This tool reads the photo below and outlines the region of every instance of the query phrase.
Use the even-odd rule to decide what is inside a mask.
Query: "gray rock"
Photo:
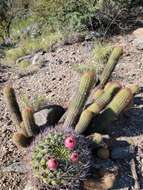
[[[137,49],[139,50],[143,50],[143,38],[138,38],[134,40],[134,43]]]
[[[60,107],[62,106],[54,105],[50,105],[42,109],[34,114],[35,122],[38,126],[42,126],[48,124],[48,125],[52,125],[56,124],[64,113],[65,112],[64,108]]]
[[[24,163],[20,162],[17,162],[13,163],[10,165],[9,166],[0,168],[0,171],[4,173],[5,172],[11,172],[22,173],[26,173],[27,172],[27,168],[26,168]]]
[[[36,190],[31,184],[29,181],[28,183],[25,187],[24,190]]]
[[[114,159],[128,159],[126,158],[130,159],[133,155],[135,152],[135,147],[133,146],[128,146],[124,147],[114,147],[111,152],[111,158]]]

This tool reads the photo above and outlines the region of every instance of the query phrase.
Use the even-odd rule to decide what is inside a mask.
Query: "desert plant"
[[[138,92],[139,88],[138,85],[132,85],[128,87],[122,87],[119,81],[113,81],[107,82],[122,52],[122,48],[116,47],[111,54],[107,63],[108,63],[106,67],[107,71],[103,70],[100,78],[101,80],[97,87],[96,73],[94,68],[90,69],[87,68],[82,70],[82,74],[79,86],[75,95],[71,101],[63,122],[58,124],[60,118],[64,112],[64,109],[60,107],[59,112],[56,109],[56,113],[53,114],[49,111],[47,118],[49,117],[53,123],[48,123],[43,127],[37,127],[35,123],[33,109],[24,109],[21,115],[20,108],[18,112],[13,109],[12,110],[20,127],[20,130],[14,134],[13,139],[17,145],[22,147],[27,148],[26,161],[29,176],[34,187],[38,189],[57,189],[80,190],[78,189],[92,190],[97,188],[106,190],[112,187],[116,176],[111,177],[104,175],[97,182],[94,177],[97,173],[95,167],[97,159],[108,159],[110,156],[110,152],[103,136],[97,132],[98,128],[103,132],[108,129],[109,124],[117,119],[119,115],[125,111],[129,107],[133,100],[134,95]],[[5,92],[7,99],[8,106],[13,108],[19,108],[13,89],[9,91],[6,87]],[[92,105],[84,106],[93,86],[95,85],[93,101]],[[12,99],[10,98],[12,93]],[[19,119],[19,114],[20,116],[20,122]]]
[[[68,128],[66,127],[74,126],[77,121],[78,118],[80,113],[81,113],[83,107],[85,102],[87,99],[90,91],[92,87],[95,82],[95,71],[88,71],[84,73],[81,78],[78,90],[74,97],[73,98],[70,105],[69,104],[69,108],[67,114],[66,119],[64,123],[63,127]]]
[[[80,134],[84,132],[89,125],[92,120],[92,118],[96,115],[100,113],[100,111],[102,111],[105,106],[110,102],[114,95],[118,92],[121,87],[121,85],[115,82],[114,81],[108,90],[104,92],[101,96],[96,99],[95,102],[88,107],[87,108],[87,109],[83,111],[77,124],[75,128],[76,133]]]
[[[14,90],[12,86],[9,85],[5,87],[4,91],[4,95],[7,105],[8,108],[10,113],[11,113],[11,115],[12,119],[16,126],[20,127],[20,123],[22,122],[22,118],[20,109],[16,98]]]
[[[65,187],[69,189],[79,188],[80,183],[87,177],[90,173],[92,162],[92,157],[91,153],[90,144],[86,138],[82,136],[76,135],[73,131],[69,130],[70,131],[63,130],[57,128],[55,129],[50,129],[47,131],[42,132],[39,136],[37,136],[34,142],[29,148],[28,154],[30,151],[30,156],[28,155],[31,169],[28,174],[32,176],[35,187],[43,188],[44,187],[48,189],[53,188],[57,189]]]
[[[121,47],[115,47],[112,52],[104,69],[101,75],[100,80],[100,85],[103,86],[106,84],[109,78],[117,63],[120,57],[123,53],[123,48]]]

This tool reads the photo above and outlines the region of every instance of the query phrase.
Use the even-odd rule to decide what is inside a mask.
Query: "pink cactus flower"
[[[56,159],[52,158],[48,160],[47,165],[49,169],[53,171],[57,169],[58,165],[58,163]]]
[[[64,143],[66,148],[70,149],[71,150],[75,147],[76,143],[76,140],[74,136],[70,136],[66,138]]]
[[[79,154],[77,152],[73,152],[70,157],[70,158],[73,162],[77,162],[79,158]]]

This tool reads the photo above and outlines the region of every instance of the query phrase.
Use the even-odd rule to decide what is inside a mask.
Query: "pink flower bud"
[[[66,148],[70,149],[71,150],[75,147],[76,143],[76,140],[74,136],[70,136],[66,138],[64,143]]]
[[[49,169],[53,171],[57,169],[58,165],[58,163],[56,159],[52,158],[48,160],[47,165]]]
[[[79,154],[75,152],[71,154],[70,158],[73,162],[77,162],[79,158]]]

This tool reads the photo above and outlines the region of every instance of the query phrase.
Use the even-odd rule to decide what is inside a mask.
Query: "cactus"
[[[101,134],[99,133],[94,133],[90,135],[87,137],[93,141],[91,142],[93,142],[98,145],[103,141],[103,138]]]
[[[35,140],[28,149],[27,154],[29,162],[30,167],[29,174],[32,177],[35,187],[41,187],[38,189],[43,189],[43,184],[46,189],[61,189],[65,187],[71,189],[75,186],[78,188],[82,180],[84,180],[90,173],[92,162],[92,158],[89,140],[83,136],[78,136],[72,131],[61,131],[61,128],[57,128],[55,129],[49,129],[46,131],[44,131],[37,136]]]
[[[110,86],[107,91],[102,94],[101,97],[97,98],[95,102],[88,107],[85,111],[83,111],[77,124],[75,128],[75,132],[79,134],[83,133],[86,130],[90,123],[92,119],[95,114],[99,114],[102,109],[107,105],[112,98],[115,93],[117,93],[117,91],[121,88],[120,84],[113,82]]]
[[[8,108],[11,114],[12,119],[16,126],[20,128],[20,123],[22,122],[22,118],[19,106],[17,102],[14,90],[11,86],[6,86],[4,89],[4,97],[5,97]]]
[[[104,160],[109,159],[110,155],[110,153],[109,149],[104,147],[100,147],[97,151],[97,152],[96,154],[99,158]]]
[[[101,88],[99,88],[93,93],[92,97],[93,101],[96,101],[104,92],[105,91]]]
[[[103,86],[107,83],[108,80],[116,65],[119,59],[123,52],[123,48],[121,47],[115,47],[112,52],[106,65],[101,75],[100,80],[100,85]]]
[[[26,137],[24,134],[20,133],[14,133],[12,138],[15,144],[24,148],[28,147],[29,146],[31,142],[31,138]]]
[[[98,131],[102,132],[100,131],[104,132],[104,130],[107,130],[107,126],[112,122],[117,119],[117,118],[120,114],[120,113],[124,111],[125,109],[129,104],[132,101],[133,97],[132,91],[128,88],[122,88],[115,96],[112,101],[108,104],[104,111],[96,118],[93,121],[91,125],[87,130],[87,134],[93,133]]]
[[[107,190],[112,188],[115,182],[117,175],[116,173],[112,172],[110,172],[106,171],[102,177],[98,177],[98,180],[97,177],[92,177],[84,181],[84,190]]]
[[[95,82],[95,72],[90,72],[92,71],[84,73],[82,77],[81,78],[78,91],[73,98],[70,104],[69,108],[67,112],[67,116],[63,126],[64,128],[67,127],[72,127],[74,128],[78,119],[79,115],[80,114],[82,110],[86,100],[87,100],[88,95],[91,89],[91,88]]]
[[[39,131],[39,128],[36,126],[35,121],[33,115],[33,111],[32,109],[27,107],[28,108],[25,108],[22,112],[23,123],[27,133],[29,137],[35,136]]]
[[[140,91],[140,89],[139,85],[133,84],[128,87],[131,89],[133,95],[135,95],[139,93]]]

